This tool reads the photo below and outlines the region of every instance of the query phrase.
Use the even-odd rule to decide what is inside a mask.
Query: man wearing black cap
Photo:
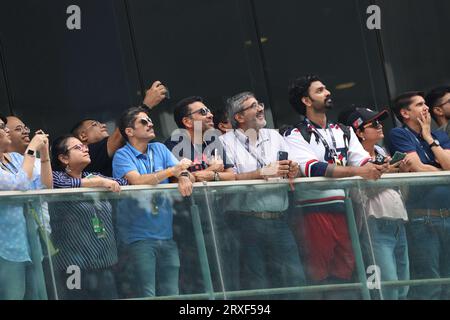
[[[446,186],[434,186],[425,188],[417,186],[411,186],[406,204],[410,218],[410,223],[408,227],[409,246],[411,267],[411,279],[445,278],[450,276],[450,251],[448,247],[450,240],[450,189]],[[412,172],[422,172],[450,170],[450,141],[446,133],[442,131],[431,131],[431,117],[422,92],[406,92],[395,99],[393,110],[399,120],[403,123],[403,127],[395,128],[390,131],[391,152],[399,151],[408,154],[406,158],[408,165],[408,170]],[[444,287],[439,285],[426,285],[411,288],[411,297],[415,299],[448,299],[449,295]]]
[[[301,114],[301,122],[284,134],[286,140],[289,145],[291,159],[299,163],[303,174],[308,177],[324,177],[337,178],[357,176],[374,180],[378,179],[388,166],[369,163],[370,155],[365,151],[352,130],[345,126],[328,122],[326,114],[333,105],[331,94],[317,76],[309,75],[295,80],[289,85],[289,100],[294,109]],[[321,191],[296,188],[295,199],[296,207],[301,213],[294,216],[294,227],[299,243],[304,251],[308,276],[313,283],[324,284],[345,282],[351,279],[355,264],[353,252],[346,221],[344,200],[345,196],[344,190],[327,190]],[[329,292],[324,298],[332,298]]]

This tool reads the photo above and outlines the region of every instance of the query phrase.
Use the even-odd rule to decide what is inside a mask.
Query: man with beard
[[[194,166],[190,168],[197,181],[211,181],[234,180],[233,166],[226,162],[226,153],[221,143],[218,139],[218,135],[214,129],[213,116],[211,112],[205,105],[202,98],[197,96],[193,96],[184,99],[177,103],[174,112],[174,119],[180,130],[176,130],[172,135],[165,143],[168,148],[178,159],[187,158],[193,161]]]
[[[427,105],[430,109],[430,113],[433,119],[435,120],[439,127],[439,130],[445,131],[450,138],[450,86],[444,86],[432,89],[427,95],[425,99]]]
[[[115,152],[125,144],[125,142],[118,128],[115,129],[112,135],[109,135],[105,124],[93,119],[88,118],[79,122],[72,128],[71,133],[84,144],[89,146],[89,154],[92,162],[86,167],[86,171],[91,172],[97,172],[109,177],[112,176],[112,159]],[[149,111],[161,102],[166,97],[167,89],[160,81],[155,81],[147,91],[142,106],[143,108]]]
[[[327,112],[333,105],[330,92],[316,75],[307,75],[293,81],[289,87],[289,101],[293,108],[301,114],[301,122],[284,133],[285,140],[289,146],[292,159],[298,162],[305,177],[321,177],[338,178],[360,176],[366,179],[377,180],[387,169],[387,165],[376,165],[368,162],[371,158],[361,145],[353,130],[341,124],[334,124],[327,120]],[[294,197],[297,211],[293,216],[293,226],[301,252],[304,256],[307,275],[312,284],[316,285],[347,282],[351,279],[355,266],[355,262],[345,214],[345,190],[328,190],[320,191],[303,188],[296,188]],[[320,298],[331,299],[336,298],[334,291],[325,294]]]
[[[260,186],[251,186],[247,185],[244,189],[234,191],[227,203],[227,209],[231,211],[239,235],[240,245],[241,271],[242,289],[252,289],[297,286],[304,284],[303,270],[298,254],[298,249],[293,235],[288,226],[286,212],[289,205],[286,185]],[[249,180],[286,177],[295,178],[299,172],[298,164],[290,160],[278,160],[280,152],[287,152],[287,145],[277,131],[272,129],[265,129],[266,123],[264,111],[264,104],[258,101],[252,92],[244,92],[234,96],[227,101],[227,111],[234,129],[219,137],[226,148],[228,157],[233,164],[237,180]]]

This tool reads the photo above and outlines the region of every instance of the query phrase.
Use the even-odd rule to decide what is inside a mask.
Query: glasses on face
[[[14,127],[14,131],[22,133],[22,132],[29,133],[30,133],[30,129],[26,126],[19,125],[18,127],[17,125],[15,129]]]
[[[144,118],[140,118],[139,121],[143,126],[146,126],[153,125],[153,124],[152,120],[148,117]]]
[[[265,106],[264,108],[264,103],[258,102],[254,102],[254,103],[247,107],[237,112],[236,113],[236,114],[239,113],[243,112],[250,109],[257,109],[258,106],[262,107],[264,110]]]
[[[437,107],[441,107],[447,104],[450,104],[450,99],[445,102],[441,104],[436,106]]]
[[[86,145],[82,144],[77,144],[67,149],[67,153],[68,152],[73,149],[74,150],[83,151],[81,152],[85,151],[88,151],[89,149],[90,148]]]
[[[85,131],[86,130],[87,130],[93,127],[96,127],[101,125],[102,124],[98,121],[92,121],[90,125],[86,127]]]
[[[375,120],[363,126],[365,128],[372,128],[377,129],[381,127],[382,125],[380,121],[379,120]]]
[[[208,107],[204,107],[200,109],[190,113],[185,116],[190,116],[196,113],[200,113],[202,116],[206,116],[209,113],[211,113],[210,109],[206,108]]]

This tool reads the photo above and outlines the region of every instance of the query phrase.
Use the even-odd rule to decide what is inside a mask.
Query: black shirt
[[[208,160],[214,157],[215,150],[217,150],[217,154],[223,161],[225,170],[235,166],[228,160],[225,149],[217,136],[213,136],[210,140],[202,142],[201,151],[199,146],[195,148],[188,136],[184,135],[174,136],[167,139],[164,143],[177,159],[187,158],[193,161],[194,165],[201,165],[202,168],[198,167],[195,171],[206,169],[208,166]]]
[[[103,175],[108,177],[112,177],[112,158],[109,157],[107,147],[108,137],[101,141],[93,144],[89,144],[89,153],[91,162],[85,169],[85,171],[90,172],[97,172]]]

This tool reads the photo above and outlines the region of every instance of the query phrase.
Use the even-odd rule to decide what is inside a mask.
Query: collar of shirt
[[[127,141],[126,146],[132,153],[136,158],[143,158],[145,159],[149,157],[150,147],[150,145],[147,146],[147,150],[145,154],[142,153],[134,147],[128,142]]]
[[[245,135],[243,131],[239,129],[237,129],[234,131],[237,138],[243,145],[247,145],[248,144],[250,139],[249,136]],[[261,145],[265,142],[270,140],[267,138],[265,138],[265,131],[262,129],[259,130],[259,131],[257,140],[255,145],[253,146],[250,144],[251,147],[257,148],[261,147]]]

